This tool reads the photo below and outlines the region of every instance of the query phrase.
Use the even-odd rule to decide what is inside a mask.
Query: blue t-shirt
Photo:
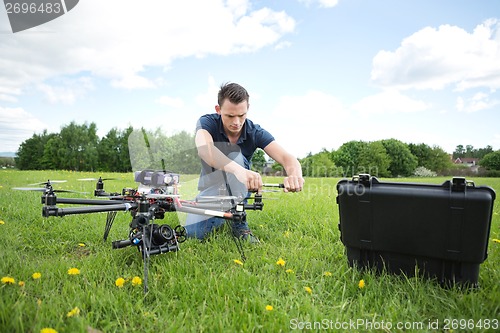
[[[257,148],[263,149],[275,139],[270,133],[257,124],[254,124],[251,120],[247,119],[245,121],[244,127],[236,145],[231,144],[224,130],[221,117],[218,113],[202,115],[197,123],[196,130],[203,129],[208,131],[211,135],[215,145],[220,150],[227,156],[233,153],[241,152],[244,158],[244,167],[250,170],[252,157]],[[214,171],[214,169],[202,160],[202,168],[200,180],[206,175]]]

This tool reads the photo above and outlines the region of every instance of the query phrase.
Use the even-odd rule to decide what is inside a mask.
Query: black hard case
[[[487,250],[495,193],[492,188],[485,186],[477,186],[463,178],[455,178],[440,185],[434,184],[390,182],[382,182],[369,175],[359,175],[350,180],[345,179],[338,182],[337,187],[338,194],[337,201],[339,207],[341,240],[345,246],[349,264],[360,268],[373,267],[380,271],[384,270],[394,273],[402,273],[412,277],[417,273],[436,279],[442,284],[464,284],[477,286],[480,265],[487,257]]]

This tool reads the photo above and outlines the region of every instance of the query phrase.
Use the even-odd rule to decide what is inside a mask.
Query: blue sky
[[[84,0],[63,16],[40,26],[12,34],[5,9],[0,7],[0,151],[16,151],[21,142],[41,131],[56,132],[72,121],[79,123],[96,122],[101,138],[113,127],[159,128],[169,134],[184,130],[192,132],[199,115],[213,112],[218,88],[222,82],[237,82],[246,87],[250,94],[249,118],[271,132],[280,144],[299,158],[325,149],[332,150],[351,140],[370,141],[395,138],[407,143],[424,143],[438,146],[451,153],[457,145],[500,148],[500,2],[495,0],[364,0],[295,0],[257,1],[234,0],[150,1]]]

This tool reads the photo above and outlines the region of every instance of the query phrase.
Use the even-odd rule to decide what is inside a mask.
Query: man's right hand
[[[242,183],[246,185],[247,190],[251,192],[261,192],[263,186],[263,182],[260,174],[256,172],[242,168],[235,173],[236,178]]]

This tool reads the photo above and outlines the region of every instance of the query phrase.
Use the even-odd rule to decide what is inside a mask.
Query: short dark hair
[[[218,103],[221,107],[223,103],[227,98],[231,103],[238,104],[245,101],[249,102],[249,95],[246,89],[240,85],[236,83],[223,83],[220,88],[218,95]]]

